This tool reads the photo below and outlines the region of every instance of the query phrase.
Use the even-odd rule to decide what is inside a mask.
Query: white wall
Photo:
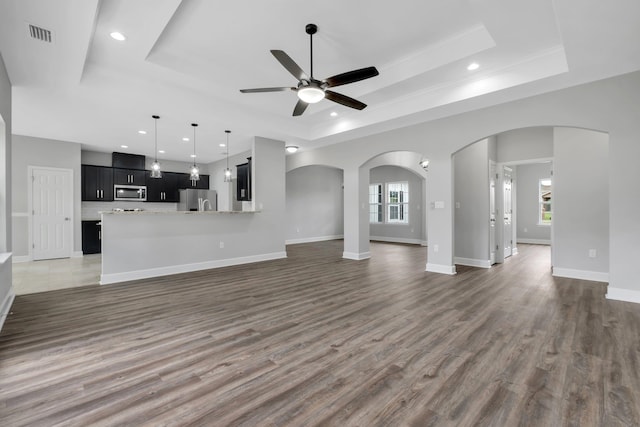
[[[397,166],[380,166],[370,169],[369,183],[382,183],[407,181],[409,186],[409,224],[370,224],[370,239],[374,240],[418,244],[426,244],[424,237],[424,229],[427,225],[423,215],[424,209],[424,179],[413,172]]]
[[[112,153],[101,152],[86,150],[81,150],[81,164],[112,167]],[[158,160],[161,166],[161,170],[168,172],[189,173],[192,163],[169,160],[164,160],[160,158]],[[154,157],[147,156],[145,158],[145,168],[149,171],[154,160]],[[208,174],[208,164],[198,164],[201,174]]]
[[[459,151],[453,155],[454,169],[454,225],[455,253],[454,262],[458,264],[486,267],[490,266],[489,257],[489,142],[487,138],[473,144]]]
[[[554,168],[553,193],[554,261],[554,275],[574,277],[581,273],[586,279],[607,281],[609,269],[609,136],[603,133],[580,129],[558,127],[554,129]],[[596,258],[589,258],[589,249],[596,249]]]
[[[218,210],[225,211],[238,210],[242,210],[242,204],[236,200],[237,176],[237,172],[236,165],[246,163],[248,157],[254,156],[252,150],[248,150],[229,157],[228,165],[232,172],[232,182],[224,182],[224,171],[227,165],[226,159],[211,163],[207,165],[210,176],[210,189],[217,190],[218,204]],[[255,166],[252,163],[252,168]]]
[[[28,175],[28,166],[36,166],[69,169],[73,170],[73,209],[74,219],[73,229],[74,235],[73,252],[82,252],[81,219],[81,155],[80,144],[40,138],[17,135],[13,135],[12,166],[12,186],[13,193],[12,198],[13,208],[13,244],[15,248],[14,257],[19,256],[24,257],[29,255],[29,239],[28,190],[30,179]]]
[[[636,115],[640,101],[640,71],[624,75],[555,91],[461,114],[353,139],[345,143],[325,146],[317,149],[297,153],[286,160],[288,169],[314,164],[321,164],[341,168],[345,171],[345,248],[349,245],[356,247],[362,244],[359,235],[353,236],[347,232],[347,216],[352,212],[358,213],[359,205],[367,202],[366,193],[350,207],[346,202],[347,185],[354,176],[354,170],[376,156],[391,151],[409,151],[421,153],[431,161],[427,183],[428,203],[442,201],[442,209],[429,208],[428,234],[429,238],[428,267],[430,271],[453,272],[453,213],[451,208],[453,191],[451,154],[475,141],[513,129],[546,126],[564,126],[604,131],[610,134],[609,162],[615,167],[609,169],[610,202],[609,207],[610,227],[609,236],[611,252],[609,269],[610,275],[609,297],[640,301],[640,286],[635,265],[640,257],[640,226],[636,214],[640,209],[640,168],[635,164],[640,156],[640,121]]]
[[[541,163],[525,164],[519,165],[515,168],[517,176],[517,207],[516,211],[517,223],[517,241],[523,243],[551,244],[551,226],[538,224],[538,219],[539,205],[538,201],[539,195],[539,181],[542,179],[547,179],[551,178],[552,162]],[[552,187],[552,204],[556,198]]]
[[[527,128],[512,130],[500,133],[497,137],[497,161],[501,163],[510,163],[522,161],[528,161],[536,159],[545,159],[553,157],[553,128],[548,126]]]
[[[341,238],[343,234],[344,213],[343,200],[343,175],[342,170],[321,166],[309,166],[286,172],[286,204],[285,237],[288,244]]]
[[[11,186],[12,182],[11,148],[12,144],[11,126],[12,108],[11,85],[1,54],[0,57],[0,331],[10,309],[14,296],[12,285],[12,269],[11,260],[3,255],[12,251],[12,190]]]

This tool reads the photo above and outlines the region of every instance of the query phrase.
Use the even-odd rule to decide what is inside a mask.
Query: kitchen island
[[[101,212],[102,232],[102,271],[100,283],[106,284],[255,262],[282,258],[286,257],[284,237],[279,224],[271,224],[279,219],[259,211],[168,211],[164,212],[150,211],[126,212]]]

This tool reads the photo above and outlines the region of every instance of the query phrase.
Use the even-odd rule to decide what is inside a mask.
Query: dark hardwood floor
[[[520,254],[489,270],[460,266],[455,277],[424,272],[426,249],[414,246],[372,243],[370,261],[341,260],[342,241],[288,246],[288,259],[106,286],[93,286],[17,297],[0,338],[0,426],[106,425],[299,426],[456,426],[479,425],[512,426],[640,426],[640,305],[605,300],[606,284],[550,277],[548,247],[520,245]]]

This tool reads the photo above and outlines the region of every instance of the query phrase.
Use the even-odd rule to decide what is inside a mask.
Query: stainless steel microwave
[[[114,185],[114,200],[119,201],[146,201],[147,190],[146,186],[122,185]]]

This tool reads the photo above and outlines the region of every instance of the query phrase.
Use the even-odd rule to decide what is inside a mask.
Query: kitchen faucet
[[[201,211],[205,211],[206,209],[206,205],[208,202],[209,206],[209,210],[212,210],[212,207],[210,201],[207,199],[198,198],[198,210]]]

